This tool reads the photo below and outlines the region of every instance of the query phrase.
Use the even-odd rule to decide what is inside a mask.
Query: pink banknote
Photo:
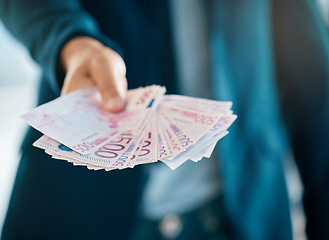
[[[22,118],[30,125],[49,137],[61,143],[75,151],[81,154],[88,154],[107,144],[110,140],[115,138],[129,124],[140,116],[139,112],[144,109],[155,107],[165,90],[163,87],[155,86],[151,86],[144,88],[139,88],[128,92],[127,97],[128,101],[124,111],[116,114],[107,112],[102,108],[101,103],[100,94],[97,88],[89,88],[77,91],[40,106],[23,115]]]
[[[164,163],[174,170],[188,160],[196,161],[210,157],[218,141],[228,134],[227,130],[237,117],[231,110],[232,102],[225,102],[175,95],[164,95],[166,88],[154,85],[149,87],[133,89],[128,91],[126,108],[123,112],[115,114],[106,112],[101,106],[100,95],[97,88],[90,88],[78,91],[43,105],[23,115],[22,118],[45,135],[35,142],[34,146],[44,149],[46,153],[51,155],[55,159],[65,160],[77,166],[85,166],[91,170],[99,170],[103,169],[107,171],[118,169],[132,168],[137,165],[154,163],[160,161]]]

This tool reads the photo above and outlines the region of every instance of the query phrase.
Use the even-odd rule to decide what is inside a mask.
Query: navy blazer
[[[227,212],[232,239],[265,240],[292,239],[289,204],[282,161],[293,151],[304,185],[304,205],[307,218],[307,232],[310,239],[329,239],[329,192],[326,188],[329,184],[329,124],[329,41],[326,29],[312,0],[214,0],[210,9],[211,23],[210,45],[211,49],[213,92],[216,99],[234,101],[233,111],[239,116],[236,122],[230,129],[230,134],[219,143],[220,168],[223,184],[224,207]],[[165,84],[170,92],[180,92],[177,88],[167,1],[137,0],[114,1],[86,0],[81,1],[71,0],[0,0],[0,15],[8,29],[28,48],[32,56],[43,68],[43,79],[40,85],[40,104],[58,96],[65,75],[58,57],[61,47],[70,39],[76,36],[92,36],[122,54],[126,62],[128,84],[130,88],[152,84]],[[76,168],[63,162],[51,160],[40,150],[32,147],[32,143],[40,134],[30,129],[22,148],[23,152],[3,232],[3,239],[101,239],[106,238],[127,239],[134,224],[143,178],[139,167],[132,170],[105,172],[93,172],[83,168]]]

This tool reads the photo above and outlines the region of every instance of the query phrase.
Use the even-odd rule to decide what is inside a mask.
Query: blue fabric
[[[154,219],[144,218],[139,221],[135,228],[132,240],[169,240],[167,239],[176,240],[185,240],[189,239],[208,240],[226,240],[230,239],[228,236],[226,222],[226,214],[223,208],[222,199],[221,197],[217,197],[190,211],[179,214],[170,214],[161,219]]]
[[[310,239],[329,239],[329,219],[328,215],[329,197],[328,185],[329,179],[329,156],[328,152],[329,138],[329,80],[329,43],[328,30],[324,25],[316,5],[313,0],[301,1],[294,0],[288,2],[281,0],[274,7],[274,35],[277,71],[277,78],[281,99],[282,109],[289,132],[289,137],[304,186],[304,195],[303,200],[307,221],[306,229]],[[285,23],[289,18],[289,24]]]
[[[65,42],[74,37],[80,35],[91,36],[98,39],[102,39],[105,43],[120,53],[122,52],[115,43],[101,34],[98,30],[97,25],[90,15],[82,9],[78,1],[53,1],[49,0],[45,1],[14,1],[1,0],[0,16],[4,23],[15,37],[23,43],[29,50],[32,57],[41,67],[49,84],[54,92],[58,95],[64,78],[64,74],[58,61],[58,54]]]
[[[144,188],[141,202],[143,215],[147,218],[158,220],[171,213],[179,214],[193,211],[221,194],[221,185],[218,167],[218,158],[214,152],[210,158],[197,163],[188,161],[174,171],[164,164],[153,164],[144,166],[145,171],[148,176],[148,180]],[[172,0],[170,3],[173,41],[177,70],[179,90],[180,94],[211,99],[211,86],[209,56],[208,11],[208,2],[201,0]]]
[[[270,1],[259,0],[239,1],[230,1],[221,0],[213,2],[212,10],[217,13],[212,21],[214,25],[211,39],[212,51],[214,96],[219,100],[233,100],[233,111],[237,114],[238,118],[230,128],[229,136],[224,138],[219,145],[219,155],[222,172],[224,201],[231,221],[234,226],[232,233],[235,239],[248,239],[252,240],[271,239],[291,239],[291,230],[288,200],[283,170],[282,161],[289,150],[285,132],[279,110],[278,94],[275,82],[274,53],[272,48],[271,17]]]
[[[307,230],[309,239],[329,239],[329,193],[327,189],[329,184],[329,149],[329,101],[329,60],[328,33],[312,0],[212,0],[213,22],[211,36],[213,83],[213,93],[217,100],[233,100],[238,118],[230,130],[230,134],[220,142],[219,147],[224,204],[228,214],[232,238],[239,240],[291,239],[291,229],[288,200],[282,164],[282,160],[291,147],[295,155],[305,188],[304,201],[307,217]],[[166,1],[136,0],[83,1],[51,0],[0,0],[0,15],[9,30],[26,45],[34,58],[43,67],[44,75],[40,91],[40,103],[58,96],[63,74],[58,61],[58,53],[62,45],[74,35],[93,35],[116,50],[116,41],[122,49],[127,66],[127,77],[131,88],[153,83],[166,85],[171,93],[176,92],[175,70],[172,55],[171,39]],[[23,152],[3,232],[3,239],[100,239],[104,238],[127,239],[134,223],[135,213],[139,197],[141,179],[140,168],[110,173],[90,171],[52,160],[30,145],[39,135],[30,130],[23,145]]]

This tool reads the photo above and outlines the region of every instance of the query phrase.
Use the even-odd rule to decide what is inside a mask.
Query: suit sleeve
[[[116,43],[99,32],[97,25],[93,18],[83,9],[78,0],[33,0],[29,1],[23,0],[0,0],[0,17],[5,25],[13,35],[27,47],[32,57],[41,67],[54,93],[59,94],[65,75],[64,71],[59,60],[59,53],[64,44],[69,40],[77,36],[89,36],[99,40],[109,47],[113,49],[122,55],[121,51]]]

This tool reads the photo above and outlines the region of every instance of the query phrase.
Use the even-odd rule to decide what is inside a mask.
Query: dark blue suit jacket
[[[304,203],[308,221],[307,229],[310,239],[329,239],[329,176],[329,125],[329,41],[325,27],[312,0],[233,0],[211,1],[211,32],[210,39],[212,63],[213,92],[216,99],[233,101],[238,120],[230,129],[230,135],[219,143],[220,166],[223,184],[224,206],[228,214],[232,238],[239,240],[291,239],[291,229],[289,205],[282,162],[292,148],[305,186]],[[165,84],[170,92],[179,92],[176,86],[173,54],[171,42],[169,14],[167,1],[137,0],[116,1],[36,0],[0,0],[0,15],[7,27],[30,51],[32,56],[43,68],[43,79],[40,86],[40,104],[58,96],[65,74],[57,56],[63,44],[73,37],[83,35],[95,37],[124,56],[127,67],[127,79],[130,88],[152,84]],[[63,162],[51,160],[40,150],[32,147],[32,143],[40,134],[30,129],[22,148],[23,152],[3,232],[3,239],[127,239],[133,226],[143,179],[140,169],[111,172],[93,172],[83,168],[76,168]]]

